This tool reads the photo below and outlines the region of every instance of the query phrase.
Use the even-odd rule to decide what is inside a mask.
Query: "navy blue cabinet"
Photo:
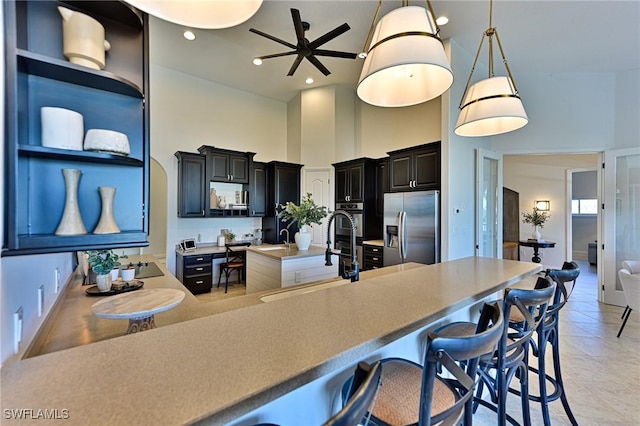
[[[149,88],[148,73],[148,16],[119,1],[86,2],[80,1],[4,1],[6,77],[5,138],[6,151],[5,234],[3,255],[70,251],[109,247],[131,247],[147,245],[149,198],[149,112],[146,100]],[[126,156],[106,153],[52,148],[42,146],[41,108],[46,106],[64,108],[80,113],[83,117],[85,134],[88,129],[105,129],[127,134],[131,153]],[[106,38],[111,44],[104,69],[96,70],[68,62],[63,54],[62,21],[58,5],[86,14],[97,20],[105,29]],[[78,190],[78,204],[88,234],[56,237],[55,232],[64,210],[65,186],[61,169],[79,169],[82,173]],[[115,220],[122,232],[115,234],[92,234],[102,213],[98,186],[116,186],[114,205]]]

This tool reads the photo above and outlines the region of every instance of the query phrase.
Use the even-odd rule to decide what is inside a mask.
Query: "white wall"
[[[617,73],[616,78],[615,97],[615,124],[614,147],[618,149],[636,147],[640,146],[640,126],[638,123],[638,117],[640,117],[640,70],[636,69],[632,69],[624,72]]]
[[[150,69],[151,95],[151,127],[150,136],[151,154],[166,171],[168,182],[167,225],[167,266],[173,273],[175,269],[174,247],[182,239],[201,235],[202,242],[213,242],[222,228],[231,228],[235,234],[248,233],[261,226],[261,219],[235,218],[181,219],[177,217],[177,160],[174,155],[177,150],[195,152],[202,144],[240,151],[256,152],[255,160],[260,161],[278,160],[287,162],[287,105],[156,65],[152,64]]]
[[[561,267],[564,260],[571,260],[572,255],[567,253],[565,238],[569,207],[566,195],[566,169],[597,167],[598,156],[594,154],[578,154],[574,155],[538,155],[504,156],[504,186],[509,188],[519,193],[520,215],[524,212],[531,212],[535,200],[550,200],[550,218],[541,230],[542,239],[556,242],[556,247],[547,249],[541,249],[542,264],[546,267]],[[520,222],[520,239],[530,238],[534,230],[532,226]],[[532,249],[521,247],[521,260],[530,260],[532,256]]]
[[[513,132],[491,137],[493,151],[513,154],[534,153],[598,152],[615,147],[614,137],[616,132],[616,79],[613,73],[520,73],[514,76],[530,122],[525,127]],[[637,100],[634,115],[638,116]]]
[[[453,131],[458,117],[460,100],[463,94],[468,74],[473,63],[473,57],[463,50],[452,40],[448,40],[446,44],[455,78],[453,85],[449,91],[442,96],[443,114],[442,120],[443,136],[442,162],[443,174],[441,219],[442,225],[442,260],[451,260],[475,255],[475,188],[476,152],[477,148],[490,149],[490,138],[473,138],[457,136]],[[485,71],[479,67],[473,75],[484,75]],[[454,213],[454,209],[459,209],[459,213]]]

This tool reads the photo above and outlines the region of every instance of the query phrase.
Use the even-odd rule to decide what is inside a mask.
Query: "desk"
[[[556,243],[548,241],[540,241],[522,240],[518,242],[519,246],[532,247],[534,250],[534,254],[532,258],[532,262],[539,263],[541,262],[541,258],[539,256],[539,248],[553,248]]]
[[[166,288],[158,288],[156,289],[147,289],[116,295],[100,301],[92,305],[92,311],[96,316],[109,319],[129,319],[129,325],[126,334],[130,334],[149,329],[155,328],[154,314],[168,310],[179,304],[185,298],[185,293],[179,290]]]

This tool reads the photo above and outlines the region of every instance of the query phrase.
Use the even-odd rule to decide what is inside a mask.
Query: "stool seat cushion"
[[[382,372],[381,379],[383,384],[380,388],[372,414],[376,418],[390,425],[410,425],[417,424],[419,420],[420,397],[421,393],[422,369],[418,366],[402,360],[391,360],[382,364]],[[439,414],[454,405],[456,400],[455,393],[440,379],[436,377],[434,388],[432,416]]]

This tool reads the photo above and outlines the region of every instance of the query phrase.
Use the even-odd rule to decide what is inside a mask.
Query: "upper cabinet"
[[[334,164],[335,172],[335,199],[336,203],[343,203],[347,202],[362,203],[369,200],[374,201],[376,194],[376,173],[377,161],[369,158],[362,158]]]
[[[148,16],[119,1],[4,1],[6,77],[5,138],[6,204],[4,255],[71,251],[109,247],[131,247],[147,245],[149,197],[149,109],[145,102],[148,92]],[[72,45],[63,48],[63,25],[73,25],[78,19],[104,29],[104,37],[110,45],[103,58],[85,60],[83,49]],[[106,234],[94,233],[104,208],[98,187],[114,187],[113,213],[119,232]],[[86,232],[57,233],[65,207],[76,206]],[[99,131],[92,134],[117,136],[115,144],[104,150],[102,145],[83,148],[84,137],[91,128],[118,133]],[[78,170],[79,180],[74,186],[64,176],[64,169]],[[71,63],[62,51],[80,58]]]
[[[440,189],[440,141],[427,144],[395,151],[389,152],[389,168],[390,192]]]
[[[266,212],[266,163],[258,162],[252,162],[250,175],[250,179],[248,187],[250,216],[259,217],[265,216]]]
[[[208,187],[205,180],[205,157],[198,154],[178,151],[174,154],[178,159],[178,210],[177,215],[184,218],[205,217],[209,207],[205,196],[208,192]]]
[[[207,156],[207,180],[211,182],[223,182],[244,184],[249,183],[249,167],[250,159],[256,154],[252,153],[243,153],[221,149],[210,146],[203,145],[197,150],[202,154]]]

